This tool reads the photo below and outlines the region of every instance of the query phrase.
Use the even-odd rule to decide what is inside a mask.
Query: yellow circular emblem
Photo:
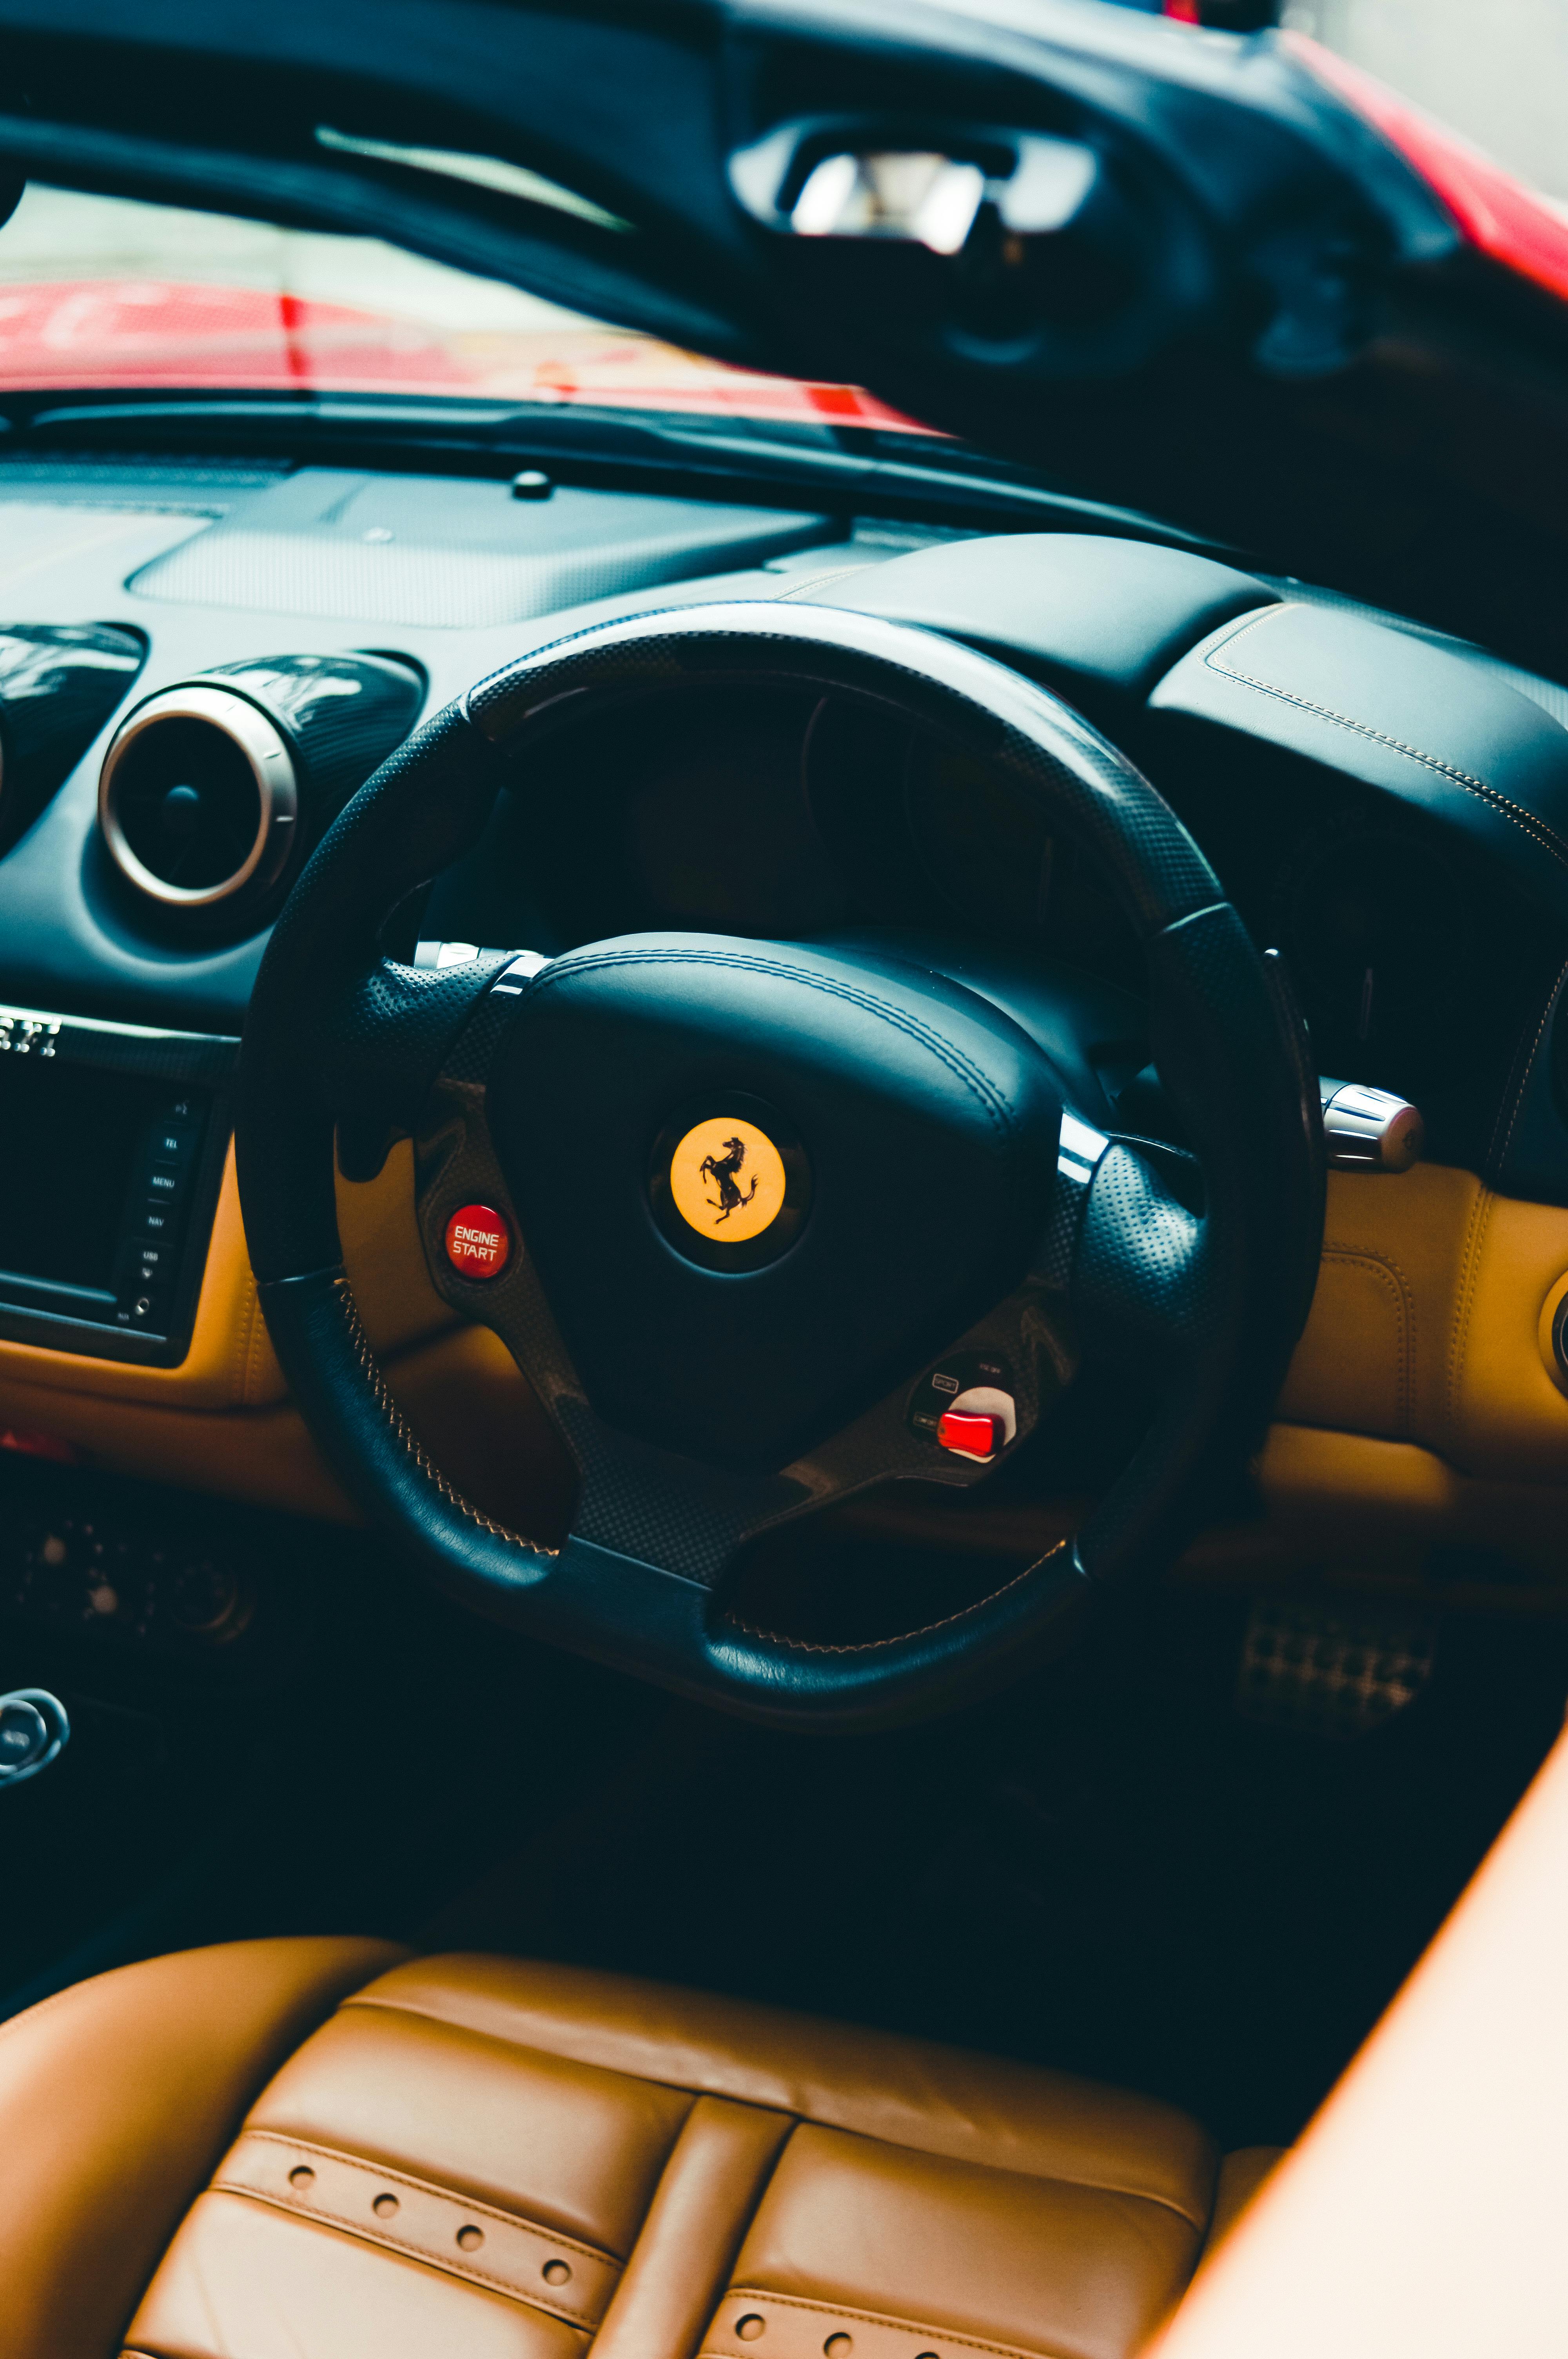
[[[771,1138],[754,1124],[732,1115],[703,1120],[685,1134],[672,1154],[668,1177],[672,1201],[684,1221],[702,1236],[722,1243],[741,1244],[761,1235],[774,1221],[785,1201],[786,1176],[783,1158]]]

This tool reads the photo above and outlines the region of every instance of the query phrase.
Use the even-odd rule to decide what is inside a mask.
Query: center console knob
[[[70,1737],[70,1722],[63,1704],[46,1690],[20,1690],[0,1694],[0,1789],[21,1782],[52,1763]]]

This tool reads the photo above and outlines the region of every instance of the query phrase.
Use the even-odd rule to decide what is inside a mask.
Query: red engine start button
[[[452,1214],[446,1230],[445,1242],[449,1260],[460,1274],[471,1279],[492,1279],[501,1275],[510,1259],[511,1241],[507,1221],[492,1208],[476,1202],[463,1207]]]

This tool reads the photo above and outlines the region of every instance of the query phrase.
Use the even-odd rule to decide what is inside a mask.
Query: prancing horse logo
[[[740,1136],[731,1136],[723,1142],[725,1152],[721,1158],[709,1154],[698,1164],[699,1176],[716,1182],[719,1192],[717,1198],[708,1195],[707,1201],[717,1210],[718,1222],[728,1220],[731,1213],[751,1201],[757,1190],[760,1175],[753,1172],[749,1189],[742,1192],[737,1182],[737,1176],[746,1158],[746,1146]]]
[[[772,1226],[784,1206],[789,1182],[780,1150],[765,1130],[741,1114],[717,1114],[695,1123],[668,1152],[665,1173],[671,1205],[682,1223],[709,1244],[722,1263],[732,1246],[748,1245]],[[662,1139],[657,1151],[661,1161],[666,1150]]]

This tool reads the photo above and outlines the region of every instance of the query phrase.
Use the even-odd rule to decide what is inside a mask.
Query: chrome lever
[[[1422,1158],[1425,1144],[1424,1121],[1416,1106],[1391,1093],[1367,1085],[1320,1078],[1319,1087],[1329,1169],[1372,1174],[1400,1174],[1409,1169]]]

